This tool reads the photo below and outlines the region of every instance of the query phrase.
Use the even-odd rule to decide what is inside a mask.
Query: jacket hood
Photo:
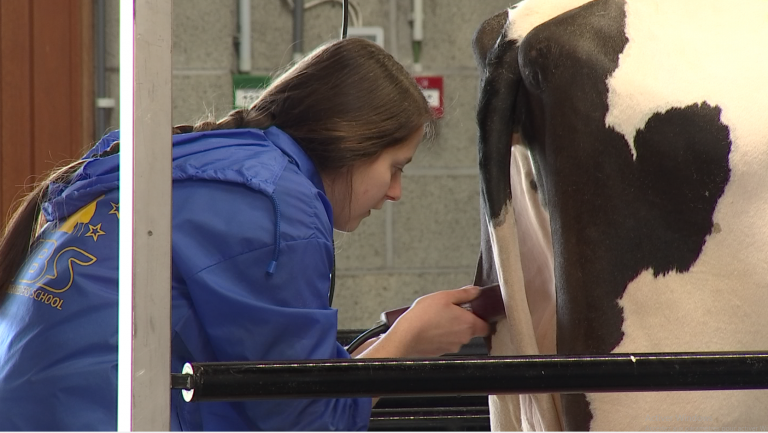
[[[325,192],[321,178],[310,159],[293,139],[277,127],[271,127],[265,130],[253,129],[236,129],[173,135],[172,180],[211,180],[229,182],[245,185],[272,198],[276,213],[275,256],[270,268],[274,267],[279,249],[279,205],[273,195],[275,183],[288,163],[295,164],[320,192]],[[41,208],[47,222],[58,221],[65,219],[82,207],[109,191],[119,188],[119,153],[101,158],[97,156],[107,150],[119,137],[119,131],[113,131],[102,138],[82,159],[86,161],[67,184],[51,184],[48,198]],[[326,210],[332,225],[332,214],[329,206]]]

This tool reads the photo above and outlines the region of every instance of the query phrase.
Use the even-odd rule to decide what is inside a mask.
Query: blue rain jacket
[[[336,342],[337,311],[329,307],[328,294],[333,263],[332,212],[318,172],[300,147],[285,133],[274,127],[265,130],[245,129],[184,134],[173,136],[172,341],[172,372],[179,373],[186,362],[348,358],[345,348]],[[119,155],[89,159],[68,184],[51,186],[50,199],[42,208],[48,222],[0,309],[0,430],[115,430],[116,424],[117,322],[117,249],[120,212],[118,196]],[[367,430],[371,407],[370,398],[185,403],[177,389],[169,392],[172,430]],[[93,158],[118,139],[117,131],[105,136],[85,157]]]

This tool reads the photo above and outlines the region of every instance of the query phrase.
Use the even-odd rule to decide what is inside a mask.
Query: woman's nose
[[[386,199],[389,201],[399,201],[401,197],[402,193],[401,184],[400,180],[398,175],[398,177],[393,179],[388,190],[386,194]]]

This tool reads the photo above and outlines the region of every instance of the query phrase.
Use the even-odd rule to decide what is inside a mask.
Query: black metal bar
[[[442,431],[451,430],[489,430],[490,424],[490,417],[488,407],[482,408],[456,408],[434,409],[386,410],[373,410],[370,421],[369,431],[386,430],[390,431],[397,430],[402,430],[407,426],[409,431],[418,430]]]
[[[481,395],[505,393],[542,393],[627,392],[742,389],[768,389],[768,352],[719,352],[715,353],[669,353],[617,354],[589,356],[538,356],[435,359],[417,360],[389,359],[367,359],[230,363],[191,363],[192,378],[184,395],[187,401],[217,401],[255,399],[321,398],[406,395]],[[175,378],[172,383],[182,383]]]
[[[489,411],[488,407],[450,407],[446,408],[409,408],[381,409],[373,408],[371,418],[409,418],[427,416],[436,418],[439,417],[449,417],[456,418],[464,416],[469,417],[488,415]]]
[[[487,396],[467,396],[396,397],[385,397],[380,399],[372,411],[368,431],[490,431],[490,416]]]
[[[465,396],[445,395],[443,396],[390,396],[380,398],[374,409],[375,410],[400,409],[450,408],[461,407],[488,407],[488,400],[486,395],[467,395]]]

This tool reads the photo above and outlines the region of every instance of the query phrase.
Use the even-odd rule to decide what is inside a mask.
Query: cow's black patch
[[[621,332],[621,323],[613,294],[584,293],[595,283],[591,276],[605,273],[605,266],[597,272],[582,266],[598,256],[588,253],[591,248],[581,237],[572,238],[572,233],[590,229],[595,235],[603,229],[599,226],[584,226],[592,220],[584,214],[583,203],[595,197],[594,211],[600,211],[605,202],[591,194],[610,182],[611,174],[620,170],[612,165],[614,156],[605,154],[605,149],[612,147],[613,139],[607,141],[604,120],[608,107],[606,79],[618,66],[618,58],[628,42],[624,32],[625,14],[623,0],[596,0],[559,16],[533,29],[520,44],[519,65],[526,91],[521,99],[525,104],[522,133],[531,150],[537,172],[539,186],[550,212],[555,258],[555,275],[557,295],[557,353],[605,353],[612,349],[605,340],[615,341],[616,331]],[[566,394],[561,397],[566,430],[588,430],[592,417],[584,394]],[[602,170],[596,170],[594,164],[603,165]]]
[[[688,271],[701,253],[706,237],[712,232],[715,207],[723,193],[730,177],[729,156],[731,146],[729,128],[720,122],[721,109],[705,103],[679,108],[673,108],[663,113],[653,115],[642,130],[638,131],[635,140],[637,154],[635,169],[638,192],[646,195],[645,201],[649,206],[638,209],[634,230],[644,239],[643,261],[638,260],[638,265],[652,269],[655,277],[672,271],[683,272]]]
[[[563,411],[562,417],[564,422],[564,431],[588,431],[592,418],[589,403],[585,394],[561,394],[562,411]]]
[[[485,20],[482,24],[476,31],[473,36],[473,52],[475,56],[475,60],[478,66],[484,73],[486,70],[486,65],[491,53],[501,37],[504,35],[507,22],[508,11],[505,9]]]

